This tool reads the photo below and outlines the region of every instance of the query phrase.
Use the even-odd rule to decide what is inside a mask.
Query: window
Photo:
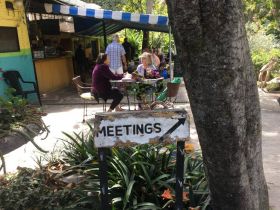
[[[17,28],[15,27],[0,27],[0,53],[9,52],[16,52],[20,51],[19,43],[18,39]]]

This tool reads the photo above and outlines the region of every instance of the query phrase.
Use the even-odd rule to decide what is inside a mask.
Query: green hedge
[[[252,59],[254,66],[256,72],[260,72],[258,71],[273,58],[277,57],[280,58],[280,49],[274,48],[268,51],[261,49],[263,50],[257,50],[252,52]],[[279,68],[279,63],[278,66],[275,68]]]

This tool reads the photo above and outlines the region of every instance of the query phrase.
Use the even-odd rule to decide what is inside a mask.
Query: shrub
[[[247,28],[248,33],[248,38],[250,49],[253,52],[260,50],[268,51],[279,48],[280,43],[277,40],[272,34],[267,35],[264,31],[260,30],[258,31],[254,31],[256,30],[248,28],[249,26]]]
[[[43,123],[41,119],[41,118],[44,114],[41,110],[33,106],[29,105],[26,99],[19,97],[13,96],[13,92],[16,90],[10,88],[5,91],[5,93],[6,97],[0,97],[0,138],[5,136],[8,135],[10,130],[14,130],[12,128],[23,127],[29,130],[31,130],[26,127],[26,125],[31,124],[37,125],[41,130],[43,130],[47,129]]]
[[[267,35],[264,31],[259,29],[256,24],[251,23],[246,25],[248,39],[251,53],[252,60],[253,62],[256,75],[258,75],[260,69],[266,64],[273,58],[280,58],[280,48],[279,50],[280,45],[279,41],[275,38],[275,36],[271,34]],[[280,64],[276,65],[275,69],[279,69],[279,65]]]
[[[173,209],[175,201],[175,169],[176,145],[171,145],[167,146],[161,145],[153,145],[147,144],[125,148],[112,148],[111,153],[108,158],[108,162],[109,168],[108,173],[109,183],[109,191],[113,200],[113,209],[117,210],[120,209]],[[66,134],[68,143],[72,146],[67,147],[65,160],[71,165],[71,170],[75,169],[83,169],[78,171],[87,177],[83,183],[84,191],[96,193],[98,191],[99,179],[98,175],[99,167],[97,160],[97,153],[90,143],[93,138],[92,134],[74,134],[74,136]],[[202,157],[200,152],[190,153],[187,152],[185,156],[185,174],[184,179],[185,207],[208,206],[209,196],[207,180],[204,171]],[[166,190],[169,190],[172,196],[168,199],[163,196]],[[89,200],[85,197],[84,199]]]
[[[9,209],[57,209],[61,208],[66,209],[100,209],[99,194],[99,164],[97,160],[97,150],[93,146],[92,128],[90,127],[88,134],[74,134],[73,136],[66,134],[64,157],[63,160],[52,161],[48,166],[44,167],[40,166],[40,170],[30,170],[28,169],[20,170],[19,174],[10,179],[7,177],[0,179],[0,208]],[[113,210],[154,209],[174,209],[175,197],[175,175],[176,153],[176,145],[171,144],[167,146],[146,144],[125,148],[112,148],[111,153],[107,159],[109,167],[108,174],[108,178],[109,192],[112,199]],[[185,165],[183,190],[184,206],[187,210],[190,207],[207,207],[209,200],[209,196],[208,185],[203,166],[202,156],[200,152],[192,152],[192,148],[189,144],[185,149],[186,151],[184,165]],[[73,184],[66,184],[61,181],[62,178],[72,174],[77,174],[84,177],[79,183]],[[61,172],[53,175],[51,171],[59,171],[53,169],[61,169]]]
[[[19,168],[18,173],[4,177],[0,177],[0,209],[18,210],[19,209],[38,209],[42,210],[55,209],[73,209],[78,210],[81,206],[81,198],[87,196],[87,192],[79,190],[79,188],[74,185],[69,185],[57,179],[50,173],[45,168],[42,170],[34,170],[26,168]],[[91,204],[84,202],[83,206],[87,207],[89,209],[101,209],[95,204],[99,203],[93,200],[99,197],[91,197]]]
[[[37,145],[32,139],[41,132],[40,134],[46,131],[46,138],[49,132],[48,129],[40,117],[45,114],[35,107],[29,105],[26,99],[20,97],[12,96],[15,90],[10,88],[5,91],[6,97],[0,97],[0,140],[11,134],[11,132],[15,133],[20,135],[20,138],[24,139],[31,142],[38,150],[45,153],[46,151]],[[10,151],[9,147],[4,146],[4,150],[0,144],[0,170],[3,170],[6,174],[6,168],[3,155]],[[11,149],[16,149],[15,147]],[[19,147],[21,144],[18,144]]]
[[[260,72],[258,71],[273,58],[280,58],[280,49],[272,48],[274,49],[272,49],[268,51],[262,49],[255,51],[254,51],[251,53],[252,57],[252,59],[254,66],[256,72]],[[279,68],[279,63],[275,68],[275,69]]]
[[[269,83],[271,84],[267,84],[266,88],[268,92],[275,91],[280,91],[280,83]]]

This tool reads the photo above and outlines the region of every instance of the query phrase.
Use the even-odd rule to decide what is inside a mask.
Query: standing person
[[[152,56],[152,64],[157,68],[159,68],[160,64],[160,60],[158,56],[156,54],[156,50],[154,47],[152,50],[152,54],[151,52]]]
[[[156,54],[160,61],[159,69],[161,70],[165,67],[166,63],[165,58],[163,53],[162,53],[160,48],[156,49]]]
[[[113,100],[108,111],[108,112],[112,112],[115,108],[116,111],[123,111],[123,110],[119,105],[123,97],[123,94],[116,88],[112,88],[110,81],[111,80],[118,80],[122,79],[122,76],[113,74],[109,69],[109,65],[110,61],[108,56],[104,53],[100,53],[98,56],[92,75],[92,93],[93,95],[97,95],[105,100],[109,99],[113,99]]]
[[[75,58],[77,66],[77,74],[81,76],[81,80],[84,82],[85,82],[86,72],[86,60],[85,53],[83,49],[81,44],[79,44],[79,45],[75,52]]]
[[[113,39],[112,43],[108,45],[106,49],[106,53],[108,56],[110,60],[110,64],[109,65],[110,69],[113,73],[118,75],[122,75],[127,68],[127,64],[125,56],[125,51],[123,47],[119,42],[119,38],[118,34],[114,34],[116,35],[113,35]]]
[[[122,45],[124,48],[126,54],[125,55],[127,62],[130,62],[132,59],[132,46],[127,40],[127,38],[125,38],[123,43]]]

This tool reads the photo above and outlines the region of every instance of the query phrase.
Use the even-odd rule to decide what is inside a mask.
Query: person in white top
[[[150,53],[146,52],[145,52],[140,56],[141,62],[141,64],[139,64],[136,70],[140,76],[144,77],[145,78],[152,74],[152,71],[156,70],[156,68],[152,63],[152,55]]]

